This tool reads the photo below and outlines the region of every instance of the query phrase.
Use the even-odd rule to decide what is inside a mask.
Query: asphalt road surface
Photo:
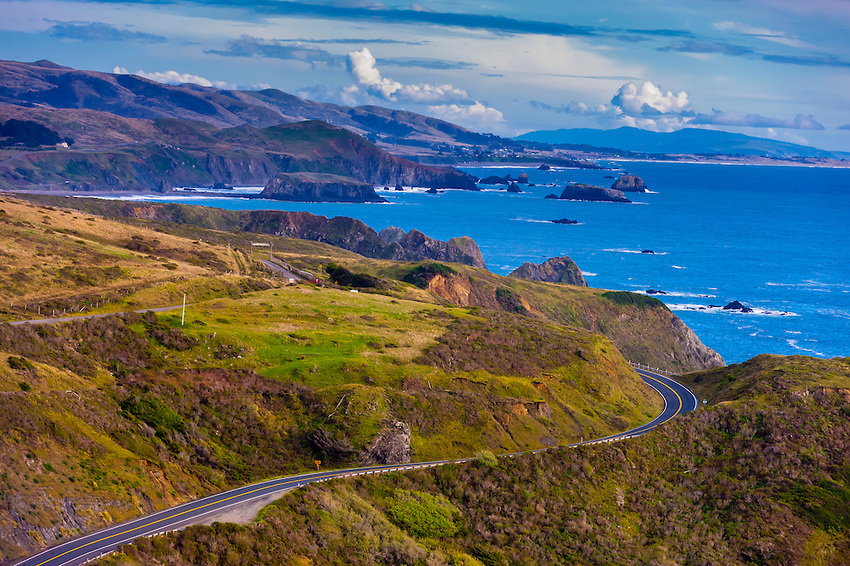
[[[123,312],[105,313],[49,318],[7,322],[11,325],[36,324],[52,324],[97,318],[101,318],[109,316],[123,314]],[[182,305],[170,306],[141,309],[132,311],[141,314],[147,312],[166,312],[172,310],[181,308]]]
[[[359,476],[432,467],[472,460],[462,459],[395,465],[372,466],[301,474],[265,481],[207,497],[96,532],[58,545],[18,562],[16,566],[73,566],[80,565],[116,550],[119,545],[130,543],[137,538],[154,536],[204,522],[210,517],[242,505],[247,505],[261,498],[280,495],[307,484],[335,478]],[[622,433],[569,445],[569,447],[615,442],[644,434],[681,414],[695,410],[698,406],[698,401],[691,391],[667,376],[642,369],[637,369],[643,380],[661,394],[665,401],[665,409],[660,415],[648,423]],[[523,453],[513,453],[504,456],[513,457]],[[548,449],[539,449],[531,452],[542,452]]]

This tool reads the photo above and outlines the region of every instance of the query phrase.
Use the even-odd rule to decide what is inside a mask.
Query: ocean
[[[850,202],[850,169],[801,167],[643,162],[609,162],[610,171],[556,169],[541,172],[535,167],[464,167],[478,177],[527,174],[533,186],[522,186],[523,193],[509,193],[494,186],[481,192],[447,191],[433,196],[421,190],[379,191],[390,204],[291,203],[185,194],[151,197],[136,196],[132,199],[190,203],[229,209],[269,209],[300,210],[327,216],[341,215],[357,218],[379,231],[388,226],[419,230],[442,241],[454,236],[470,236],[478,243],[490,271],[505,275],[526,261],[540,263],[551,257],[568,255],[578,264],[592,287],[647,293],[650,289],[666,293],[654,295],[666,303],[708,346],[718,351],[728,363],[738,363],[761,353],[810,355],[821,357],[850,356]],[[642,176],[651,193],[627,193],[633,204],[547,200],[546,194],[560,194],[567,181],[609,186],[623,171]],[[754,312],[733,312],[719,308],[736,299]],[[556,224],[549,221],[566,217],[578,224]]]

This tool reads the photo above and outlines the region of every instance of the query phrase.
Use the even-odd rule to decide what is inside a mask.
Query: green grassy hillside
[[[551,446],[621,430],[646,421],[661,410],[661,400],[638,379],[614,343],[601,334],[513,309],[453,305],[429,291],[388,276],[391,269],[414,270],[414,263],[398,267],[315,242],[273,237],[275,257],[324,277],[330,262],[373,276],[359,279],[378,286],[358,289],[292,284],[270,276],[257,262],[269,253],[250,251],[256,235],[150,221],[118,222],[72,210],[46,207],[2,197],[0,231],[4,261],[0,281],[11,301],[0,306],[0,315],[9,321],[69,313],[105,312],[180,304],[185,292],[189,305],[182,325],[180,309],[161,314],[130,314],[44,326],[0,324],[0,498],[0,560],[7,560],[86,531],[248,481],[308,469],[319,459],[324,467],[359,463],[361,454],[383,428],[401,420],[412,430],[411,455],[414,460],[468,455],[486,449],[497,453]],[[503,307],[518,304],[501,292]]]
[[[739,399],[680,417],[648,435],[615,444],[562,450],[497,460],[483,455],[474,462],[429,470],[314,485],[287,495],[269,507],[250,525],[216,524],[211,527],[195,527],[157,539],[143,539],[98,563],[105,565],[184,564],[387,564],[506,565],[559,564],[847,565],[850,548],[850,373],[846,360],[821,361],[797,356],[779,359],[758,358],[746,366],[749,380],[769,383],[776,402],[762,407],[754,402],[763,392],[740,393]],[[742,367],[702,374],[705,379],[736,374],[743,380]],[[792,377],[784,381],[776,378],[779,371]]]
[[[803,356],[783,356],[763,354],[743,363],[684,375],[681,380],[699,396],[712,404],[745,399],[762,404],[775,403],[785,396],[806,396],[824,388],[847,389],[850,385],[847,378],[850,373],[850,358],[821,359]]]

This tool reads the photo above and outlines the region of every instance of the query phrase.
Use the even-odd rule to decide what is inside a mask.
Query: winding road
[[[214,495],[104,529],[58,545],[18,562],[15,566],[73,566],[80,565],[116,550],[119,545],[130,543],[138,537],[149,537],[207,522],[212,518],[235,508],[255,504],[259,501],[270,501],[289,491],[311,483],[326,481],[331,479],[419,469],[469,461],[473,458],[458,459],[395,465],[372,466],[306,473],[264,481]],[[666,406],[660,415],[648,423],[618,434],[568,445],[570,447],[615,442],[645,434],[681,414],[695,410],[698,406],[698,400],[690,390],[669,377],[659,373],[636,367],[636,370],[647,384],[661,394]],[[524,453],[505,454],[504,457],[514,457]],[[544,452],[552,449],[537,449],[530,453]]]

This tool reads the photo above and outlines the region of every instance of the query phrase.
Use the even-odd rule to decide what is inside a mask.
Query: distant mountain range
[[[427,147],[459,143],[486,144],[493,138],[445,121],[411,112],[372,106],[350,107],[306,100],[276,89],[254,91],[224,90],[191,84],[175,86],[163,84],[134,75],[77,70],[44,60],[31,63],[0,60],[0,108],[8,118],[32,118],[2,106],[11,105],[18,108],[76,110],[78,116],[84,116],[86,111],[98,111],[129,119],[174,118],[204,122],[219,128],[248,125],[260,128],[308,120],[319,120],[350,130],[374,142],[381,141],[391,144]],[[88,132],[100,146],[102,141],[122,141],[118,139],[97,140],[97,132]],[[79,142],[86,140],[70,134]]]
[[[688,128],[668,133],[653,132],[630,127],[623,127],[611,130],[589,129],[584,128],[534,131],[518,136],[517,140],[539,142],[556,145],[587,146],[631,152],[661,154],[682,154],[759,156],[784,159],[804,158],[841,159],[850,158],[850,154],[841,152],[832,152],[812,147],[722,131]]]
[[[193,85],[171,86],[130,75],[79,71],[44,61],[33,63],[0,61],[0,123],[6,124],[14,118],[23,129],[44,131],[67,143],[26,147],[23,138],[7,136],[1,140],[9,147],[0,158],[0,188],[10,190],[117,191],[169,191],[173,186],[266,185],[282,173],[313,173],[337,176],[333,186],[341,186],[339,177],[345,177],[347,183],[377,185],[475,189],[475,179],[457,170],[421,164],[393,155],[367,140],[390,140],[403,146],[456,144],[458,139],[489,138],[449,123],[408,112],[399,112],[377,107],[352,108],[308,101],[277,90],[227,91]],[[378,200],[373,193],[361,199]]]

